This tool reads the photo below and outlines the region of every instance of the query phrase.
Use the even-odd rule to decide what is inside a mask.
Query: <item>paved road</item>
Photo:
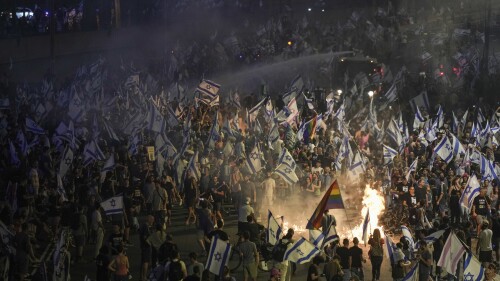
[[[184,219],[187,213],[184,208],[176,206],[173,210],[173,217],[172,224],[166,231],[174,236],[174,242],[178,244],[181,254],[182,260],[187,261],[189,252],[200,252],[196,240],[196,231],[194,226],[184,226]],[[93,245],[88,245],[85,252],[85,261],[73,265],[71,270],[72,280],[82,280],[86,274],[91,278],[95,278],[95,273],[96,267],[94,263],[90,258],[93,249]],[[140,258],[139,237],[136,232],[132,232],[131,236],[131,240],[134,246],[128,247],[127,254],[129,257],[131,265],[131,273],[134,280],[138,280],[139,274]],[[339,226],[345,226],[349,225],[345,218],[347,213],[350,218],[351,224],[360,220],[359,210],[352,209],[346,212],[342,210],[335,210],[335,214],[339,221]],[[237,227],[237,217],[233,214],[225,216],[225,230],[230,236],[231,241],[235,242]],[[291,280],[306,280],[307,270],[309,264],[299,265],[295,276]],[[387,259],[385,259],[382,266],[382,275],[380,280],[390,280],[390,270]],[[259,270],[258,280],[268,280],[269,274]],[[238,270],[233,273],[237,280],[243,280],[242,272]],[[369,275],[371,271],[371,267],[369,261],[365,265],[365,275]],[[363,247],[365,254],[369,249]],[[206,258],[201,258],[201,262],[205,262]],[[308,218],[301,218],[304,220]]]

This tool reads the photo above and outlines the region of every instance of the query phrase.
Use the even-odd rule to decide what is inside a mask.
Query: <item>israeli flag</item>
[[[460,142],[456,136],[450,133],[451,137],[451,141],[453,150],[453,154],[456,156],[458,156],[462,154],[465,154],[465,150],[463,146]]]
[[[440,104],[438,110],[437,115],[435,123],[437,127],[437,128],[441,128],[443,126],[444,122],[444,115],[443,110]]]
[[[256,144],[253,149],[247,157],[247,161],[246,162],[247,166],[253,175],[259,172],[263,167],[262,168],[261,158],[262,158],[260,150],[257,144]]]
[[[65,149],[62,157],[60,161],[59,172],[60,176],[62,177],[66,176],[65,175],[69,169],[73,161],[73,149],[72,151],[71,146],[68,145]]]
[[[480,171],[482,175],[482,180],[489,179],[487,180],[492,181],[494,179],[498,179],[498,175],[496,174],[496,170],[493,162],[491,161],[481,154],[480,157]]]
[[[332,224],[331,224],[327,232],[323,232],[326,233],[325,236],[323,243],[323,248],[330,244],[331,243],[339,240],[339,236],[336,230],[336,227]]]
[[[313,99],[311,98],[309,98],[303,93],[304,98],[307,105],[310,110],[314,110]]]
[[[403,281],[419,281],[419,270],[418,268],[419,264],[417,261],[413,267],[406,275],[403,279]]]
[[[223,276],[223,271],[228,262],[231,250],[231,245],[228,243],[214,236],[211,242],[210,249],[205,267],[207,269],[212,273],[219,276]]]
[[[410,259],[413,255],[413,253],[415,248],[415,244],[410,230],[405,226],[401,226],[402,234],[408,241],[409,243]]]
[[[444,234],[445,230],[439,230],[425,237],[424,240],[428,245],[431,244],[432,244],[435,242]],[[418,242],[415,244],[415,248],[418,249],[420,248],[420,242]]]
[[[29,131],[35,134],[45,134],[45,130],[39,126],[36,122],[31,119],[27,117],[25,121],[25,127],[26,131]]]
[[[123,200],[123,196],[121,195],[117,195],[119,196],[114,196],[102,202],[101,201],[101,206],[103,209],[106,215],[117,214],[121,214],[123,211],[123,205],[124,207]]]
[[[384,232],[385,238],[385,244],[389,259],[390,259],[391,265],[397,264],[396,263],[394,256],[394,252],[396,251],[397,247],[390,237],[385,234]]]
[[[416,110],[415,117],[413,125],[413,128],[414,130],[420,128],[425,121],[425,119],[420,111],[419,107],[417,105]]]
[[[325,238],[325,236],[322,231],[315,229],[310,229],[309,232],[309,241],[319,248],[323,245],[323,242]]]
[[[444,136],[434,149],[434,153],[435,153],[441,157],[446,163],[448,163],[453,160],[453,150],[450,142],[448,138],[449,137]]]
[[[282,232],[282,228],[281,226],[276,219],[272,214],[270,210],[268,210],[268,221],[267,238],[267,242],[272,245],[276,245],[276,244],[279,240],[281,237]]]
[[[295,170],[296,166],[296,163],[289,151],[285,148],[283,148],[281,153],[280,154],[278,162],[280,164],[284,164]]]
[[[220,85],[213,82],[209,80],[203,80],[199,85],[197,88],[198,91],[212,100],[216,98],[218,96],[218,92],[220,88]]]
[[[390,147],[386,145],[383,145],[383,151],[384,161],[384,165],[388,165],[388,164],[392,163],[392,162],[394,158],[398,153],[397,151]]]
[[[201,172],[199,168],[198,167],[198,152],[197,150],[193,156],[192,156],[188,165],[188,169],[193,176],[198,182],[201,178]]]
[[[466,253],[466,257],[464,261],[464,273],[463,271],[464,280],[478,281],[482,281],[485,277],[484,270],[480,263],[472,254],[468,253]]]
[[[313,244],[302,237],[298,240],[285,252],[284,259],[299,264],[303,264],[309,262],[314,257],[320,253],[320,250]]]
[[[292,168],[285,164],[280,164],[275,170],[274,172],[280,176],[287,182],[290,184],[292,184],[298,182],[298,178],[296,174]]]
[[[452,126],[451,130],[455,133],[457,134],[458,133],[459,123],[459,122],[454,112],[452,110],[452,123],[451,128]]]
[[[406,178],[408,182],[409,180],[409,179],[411,172],[417,171],[416,170],[418,163],[418,158],[416,158],[412,164],[410,166],[406,175]]]

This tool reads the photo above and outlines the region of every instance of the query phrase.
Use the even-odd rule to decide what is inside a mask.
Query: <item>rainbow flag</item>
[[[303,138],[305,143],[307,143],[313,139],[315,135],[317,124],[317,115],[314,116],[314,117],[305,124],[304,125]]]
[[[344,207],[339,187],[336,179],[331,185],[319,203],[317,207],[309,220],[307,224],[306,229],[319,229],[321,225],[322,218],[325,210],[330,209],[343,209]]]

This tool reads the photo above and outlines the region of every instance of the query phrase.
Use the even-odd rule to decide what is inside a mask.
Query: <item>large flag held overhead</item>
[[[39,126],[36,122],[31,119],[27,117],[25,121],[25,127],[26,131],[29,131],[35,134],[45,134],[45,130]]]
[[[106,215],[117,214],[119,214],[123,212],[123,197],[122,195],[118,195],[110,198],[102,202],[101,201],[101,206],[103,209]]]
[[[260,149],[259,148],[258,144],[257,143],[249,154],[248,153],[246,164],[252,174],[255,174],[259,172],[263,167],[262,168],[261,158],[262,158]]]
[[[388,164],[392,163],[392,162],[394,158],[398,153],[397,151],[390,147],[386,145],[383,145],[383,151],[384,161],[384,165],[388,165]]]
[[[309,229],[319,229],[323,216],[325,210],[330,209],[344,209],[344,205],[342,199],[340,189],[336,180],[335,180],[329,188],[319,203],[311,217],[308,222],[306,228]]]
[[[276,245],[276,244],[279,240],[281,238],[282,230],[281,226],[276,219],[272,214],[270,210],[268,210],[268,221],[267,238],[267,242],[272,245]]]
[[[209,98],[211,100],[215,99],[218,95],[218,92],[220,88],[220,85],[213,82],[209,80],[203,80],[199,85],[197,88],[198,91]]]
[[[478,194],[479,196],[481,186],[475,175],[472,175],[469,179],[467,183],[466,187],[460,198],[460,205],[470,210],[473,204],[474,199]]]
[[[315,256],[320,253],[320,250],[313,244],[302,237],[298,240],[285,252],[284,259],[299,264],[303,264],[308,262]]]
[[[453,150],[450,142],[448,138],[449,137],[444,136],[434,149],[434,153],[435,153],[441,157],[441,159],[448,163],[453,160]]]
[[[445,243],[439,260],[436,266],[439,266],[446,270],[449,274],[455,275],[458,264],[461,258],[466,251],[466,249],[462,243],[456,235],[452,231],[447,239]]]
[[[309,241],[317,247],[320,248],[323,244],[323,243],[325,236],[322,231],[315,229],[310,229],[309,232]]]
[[[279,164],[284,164],[288,166],[293,169],[295,169],[296,165],[296,163],[289,151],[284,147],[283,148],[279,156],[278,161]]]
[[[407,172],[406,176],[406,180],[409,181],[409,179],[411,172],[415,172],[418,164],[418,158],[416,158],[412,164],[410,166]]]
[[[299,180],[295,172],[294,173],[294,169],[283,163],[283,164],[278,165],[274,172],[284,179],[284,180],[290,184],[296,183]]]
[[[231,248],[230,244],[214,236],[212,239],[209,252],[208,257],[205,268],[209,270],[212,273],[219,276],[223,276],[223,271],[225,266],[226,266],[229,259]]]
[[[470,253],[466,253],[466,257],[464,261],[464,273],[463,271],[464,280],[480,281],[484,280],[485,275],[484,268],[482,267],[480,262]]]

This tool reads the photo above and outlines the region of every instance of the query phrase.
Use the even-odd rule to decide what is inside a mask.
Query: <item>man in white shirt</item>
[[[276,183],[274,179],[272,177],[272,171],[267,171],[267,177],[262,183],[262,188],[263,192],[262,197],[262,203],[261,214],[267,214],[267,211],[273,203],[274,190],[276,187]]]
[[[238,217],[238,233],[242,233],[240,232],[242,224],[247,223],[247,216],[251,215],[252,217],[254,214],[254,209],[250,205],[251,200],[250,197],[246,197],[244,203],[243,201],[243,205],[239,208]]]
[[[94,257],[98,257],[99,251],[102,246],[104,235],[104,230],[101,213],[100,212],[100,203],[95,203],[95,208],[92,214],[91,222],[91,226],[93,230],[96,235]]]

